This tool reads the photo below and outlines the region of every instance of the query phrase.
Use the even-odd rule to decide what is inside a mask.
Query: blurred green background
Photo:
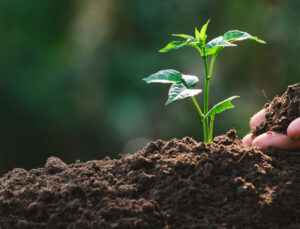
[[[232,95],[240,95],[241,99],[234,101],[236,108],[216,116],[215,135],[219,135],[234,127],[240,138],[249,131],[248,123],[251,115],[260,109],[267,100],[262,93],[263,89],[269,99],[284,92],[288,85],[299,82],[300,74],[300,0],[263,0],[259,1],[247,0],[162,0],[72,0],[32,1],[11,0],[0,2],[0,108],[0,173],[2,174],[15,167],[31,168],[43,166],[49,156],[56,155],[69,164],[77,159],[83,161],[102,158],[106,156],[116,158],[125,153],[132,153],[141,148],[150,140],[161,139],[168,140],[175,137],[191,136],[197,140],[202,140],[202,125],[195,109],[190,100],[175,103],[165,108],[164,104],[167,98],[168,85],[146,85],[141,79],[159,70],[172,68],[187,74],[198,75],[201,79],[198,87],[203,88],[203,77],[204,71],[201,59],[193,48],[182,49],[159,55],[157,51],[173,39],[169,34],[176,33],[193,34],[195,26],[199,28],[210,18],[211,22],[208,28],[208,41],[231,29],[239,29],[258,36],[269,44],[262,45],[252,41],[238,43],[239,47],[224,49],[216,60],[214,74],[211,84],[210,105]],[[197,97],[202,100],[202,95]]]

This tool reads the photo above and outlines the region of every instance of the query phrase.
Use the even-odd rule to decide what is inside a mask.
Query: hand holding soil
[[[299,149],[300,147],[300,117],[290,123],[287,129],[287,134],[279,133],[274,131],[270,131],[259,135],[260,136],[253,136],[253,133],[247,134],[243,139],[243,143],[245,144],[257,146],[261,147],[262,149],[266,149],[271,146],[275,146],[284,149]],[[250,128],[252,129],[256,127],[260,122],[264,121],[267,111],[268,110],[264,109],[254,115],[250,120]]]

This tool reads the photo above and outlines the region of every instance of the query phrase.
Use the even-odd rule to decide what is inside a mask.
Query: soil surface
[[[245,146],[238,138],[235,131],[231,130],[225,135],[216,137],[212,144],[199,143],[188,137],[178,140],[164,141],[160,140],[150,143],[142,150],[132,155],[125,155],[120,160],[108,158],[85,162],[77,161],[69,166],[56,157],[50,157],[43,168],[28,170],[17,168],[4,175],[0,180],[0,229],[44,228],[49,229],[57,228],[80,229],[90,228],[97,229],[163,229],[256,228],[300,228],[300,151],[289,152],[271,148],[264,152],[255,147]],[[283,126],[299,114],[299,84],[290,87],[282,97],[276,98],[270,104],[266,120],[272,120],[264,130],[271,130],[275,126]],[[280,114],[279,120],[289,120],[278,122],[271,117]]]
[[[198,228],[300,228],[300,152],[286,152],[274,149],[264,152],[252,147],[241,144],[234,131],[230,131],[225,135],[216,137],[211,145],[199,143],[188,137],[181,140],[174,139],[168,142],[159,140],[148,144],[143,150],[131,155],[127,155],[119,160],[108,159],[91,161],[84,163],[78,161],[73,164],[67,165],[59,159],[54,157],[49,158],[44,168],[35,169],[28,171],[18,168],[7,173],[0,180],[0,222],[1,228],[149,228],[157,229]]]
[[[288,126],[292,121],[300,116],[300,83],[293,85],[289,86],[286,92],[280,97],[275,97],[270,103],[265,105],[267,112],[265,116],[265,120],[260,123],[255,127],[252,131],[255,136],[259,135],[268,131],[274,131],[286,134],[286,130]]]

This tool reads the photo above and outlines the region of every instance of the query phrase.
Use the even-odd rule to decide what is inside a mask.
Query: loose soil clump
[[[0,180],[0,228],[42,228],[51,229],[55,228],[132,229],[177,229],[220,228],[300,228],[300,152],[289,152],[273,148],[263,151],[243,144],[238,138],[235,131],[231,130],[226,134],[215,138],[212,144],[199,143],[188,137],[166,141],[159,140],[150,143],[142,150],[130,155],[125,155],[120,160],[108,158],[85,162],[77,161],[69,166],[58,158],[50,157],[43,168],[28,170],[17,168],[4,175]],[[280,106],[280,110],[285,109],[287,113],[281,114],[289,120],[299,113],[299,84],[290,87],[282,97],[276,98],[270,103],[269,108]],[[265,130],[274,130],[270,127],[287,121],[277,122],[273,121]],[[298,107],[298,113],[290,112],[290,107]],[[273,116],[280,112],[275,109]]]
[[[265,116],[265,120],[258,124],[252,131],[255,136],[257,136],[263,133],[270,131],[274,131],[286,134],[287,127],[292,121],[300,116],[300,83],[293,85],[289,86],[286,92],[280,97],[276,97],[269,103],[264,106],[267,110],[267,112]]]

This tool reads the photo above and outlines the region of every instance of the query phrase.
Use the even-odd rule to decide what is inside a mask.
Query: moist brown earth
[[[225,135],[216,137],[212,144],[199,143],[188,137],[178,140],[164,141],[160,140],[150,143],[142,150],[132,155],[127,155],[118,160],[108,158],[85,162],[77,161],[69,166],[58,158],[50,157],[43,168],[28,170],[17,168],[4,175],[0,180],[0,229],[4,228],[42,228],[51,229],[55,228],[132,229],[151,229],[250,228],[300,228],[300,151],[289,152],[273,148],[263,151],[258,148],[244,145],[238,138],[235,131],[231,130]],[[292,120],[299,112],[299,84],[290,87],[283,96],[271,102],[266,120],[273,120],[263,131],[270,130],[290,121],[275,121],[272,117],[281,113],[280,120]]]
[[[257,148],[243,145],[233,130],[224,135],[216,137],[211,145],[199,143],[188,137],[178,140],[165,141],[159,140],[148,144],[143,150],[131,155],[127,155],[118,160],[109,159],[81,162],[67,165],[59,159],[54,157],[49,158],[44,168],[34,169],[28,171],[18,168],[7,173],[0,180],[0,228],[141,228],[165,229],[192,228],[300,228],[300,152],[286,152],[274,149],[263,152]]]
[[[253,127],[252,133],[256,136],[269,131],[274,131],[286,134],[287,127],[292,121],[300,116],[300,83],[293,85],[289,86],[286,92],[280,97],[275,97],[270,103],[265,105],[267,112],[265,116],[265,120],[260,123],[254,128]]]

